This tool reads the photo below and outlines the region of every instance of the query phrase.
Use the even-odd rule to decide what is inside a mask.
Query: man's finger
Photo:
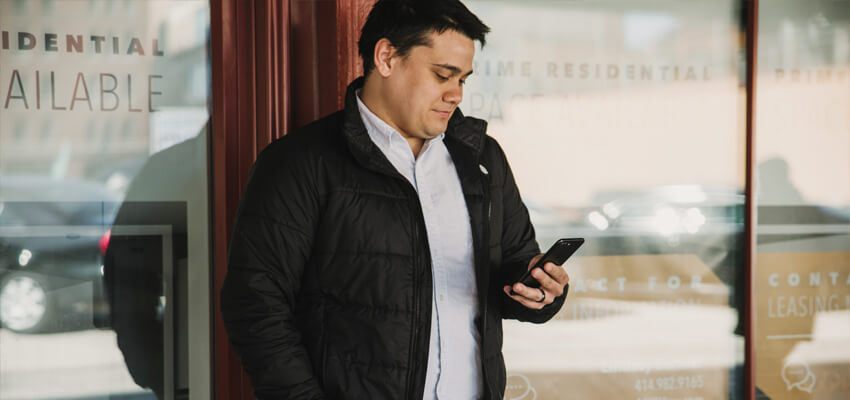
[[[540,295],[540,291],[536,289],[532,289],[538,294],[538,298],[534,300],[529,299],[529,298],[519,294],[515,295],[510,294],[511,286],[505,286],[504,289],[505,293],[514,300],[526,307],[529,308],[538,310],[543,308],[547,303],[545,302],[538,302],[535,300],[539,300]],[[517,292],[515,287],[513,291]],[[550,301],[547,297],[546,301]]]
[[[534,276],[538,281],[541,285],[542,288],[548,292],[547,295],[552,294],[556,297],[560,295],[563,289],[563,285],[562,285],[551,277],[548,273],[541,269],[537,269],[532,272],[532,276]]]
[[[543,297],[541,294],[539,289],[529,287],[521,283],[515,283],[513,286],[513,290],[515,294],[520,296],[528,300],[536,302]]]
[[[558,266],[552,263],[547,263],[544,267],[545,272],[553,279],[558,282],[561,286],[566,285],[569,281],[569,275],[562,266]]]

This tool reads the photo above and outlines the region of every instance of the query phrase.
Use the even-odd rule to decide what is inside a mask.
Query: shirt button
[[[445,301],[445,297],[444,295],[440,295],[440,297],[439,295],[440,301]]]

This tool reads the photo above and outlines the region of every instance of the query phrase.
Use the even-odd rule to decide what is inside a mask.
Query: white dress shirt
[[[432,263],[433,293],[430,343],[424,399],[477,399],[483,395],[483,379],[480,366],[480,338],[475,323],[478,307],[477,289],[474,270],[472,236],[469,216],[458,175],[450,155],[443,141],[445,134],[425,142],[417,159],[402,135],[369,110],[361,100],[359,90],[357,98],[360,114],[370,137],[400,174],[406,178],[417,191],[425,222]]]

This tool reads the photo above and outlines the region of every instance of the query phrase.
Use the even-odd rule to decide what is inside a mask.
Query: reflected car
[[[76,180],[56,180],[44,177],[28,176],[11,177],[3,176],[0,180],[0,271],[0,327],[19,333],[30,333],[80,329],[92,326],[92,319],[105,320],[108,315],[108,305],[104,297],[102,273],[103,255],[118,202],[116,196],[94,183]]]
[[[745,195],[732,187],[693,185],[670,185],[632,193],[604,193],[599,195],[594,203],[602,205],[586,210],[584,225],[592,228],[591,235],[614,240],[600,250],[600,254],[648,254],[683,253],[696,254],[710,267],[715,268],[727,261],[732,254],[740,257],[744,244]],[[802,200],[796,204],[774,205],[759,205],[758,210],[757,245],[781,241],[846,234],[845,230],[833,228],[850,225],[850,209],[807,203]],[[795,227],[802,223],[808,228],[800,230]]]
[[[591,202],[594,206],[557,209],[540,204],[532,199],[525,199],[542,251],[560,237],[582,237],[587,240],[580,253],[585,255],[692,254],[696,255],[714,269],[724,264],[729,267],[743,248],[744,194],[734,188],[719,186],[682,185],[670,185],[652,188],[645,191],[613,191],[597,193]]]
[[[599,193],[593,203],[602,205],[586,211],[585,224],[607,241],[605,247],[599,250],[601,254],[695,254],[712,269],[735,261],[729,257],[737,257],[743,249],[744,208],[745,197],[742,192],[731,187],[694,185],[666,185],[638,192]]]

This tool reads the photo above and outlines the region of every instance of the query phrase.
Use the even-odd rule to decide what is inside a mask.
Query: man
[[[553,263],[534,273],[543,286],[536,290],[514,282],[540,256],[532,226],[501,148],[486,133],[486,122],[463,116],[459,109],[465,80],[471,75],[475,39],[483,45],[489,28],[457,0],[422,1],[379,1],[370,12],[358,41],[365,74],[348,87],[344,109],[283,137],[264,150],[257,160],[239,208],[230,251],[229,268],[222,292],[222,311],[231,343],[239,355],[259,398],[350,399],[502,399],[506,378],[502,352],[502,318],[511,318],[539,323],[549,320],[563,304],[568,275]]]

